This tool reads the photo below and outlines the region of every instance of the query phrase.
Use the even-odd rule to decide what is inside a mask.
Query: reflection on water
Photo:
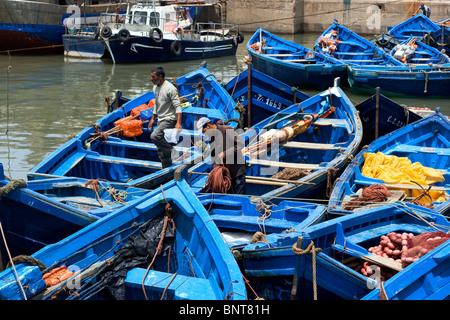
[[[150,71],[156,64],[138,64],[114,65],[109,62],[90,60],[67,59],[62,56],[9,56],[3,55],[0,60],[0,163],[3,163],[6,175],[12,178],[25,178],[27,172],[40,162],[46,156],[66,142],[71,136],[97,120],[106,113],[105,97],[113,98],[116,90],[121,90],[124,96],[135,97],[151,89]],[[245,40],[239,47],[236,56],[207,59],[207,69],[225,84],[246,67],[242,59],[246,52]],[[393,99],[399,103],[410,106],[434,108],[439,105],[443,113],[450,114],[450,101],[445,99],[395,98]],[[163,63],[168,81],[199,68],[203,61],[192,61]],[[298,34],[296,35],[281,35],[286,39],[295,41],[309,47],[313,46],[318,34]],[[353,92],[348,88],[343,89],[354,102],[361,102],[371,95],[370,93]],[[312,95],[319,91],[304,90]],[[8,76],[7,69],[9,65],[13,68]],[[249,39],[251,33],[245,33],[245,39]]]

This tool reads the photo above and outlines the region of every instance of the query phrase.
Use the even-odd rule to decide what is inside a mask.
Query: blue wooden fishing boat
[[[368,98],[355,106],[359,113],[363,127],[363,135],[360,147],[362,148],[368,145],[377,138],[385,135],[410,123],[412,123],[422,118],[423,117],[403,105],[400,105],[382,94],[378,92],[377,93]]]
[[[242,195],[220,194],[204,194],[197,197],[215,223],[221,232],[222,236],[229,246],[234,249],[238,249],[243,247],[253,241],[264,241],[261,235],[285,232],[299,231],[308,226],[316,224],[324,220],[326,213],[326,207],[323,205],[305,202],[284,200],[277,205],[252,202],[250,197]]]
[[[235,54],[239,43],[244,42],[243,34],[239,31],[237,26],[218,23],[194,21],[191,15],[189,2],[181,4],[168,4],[164,1],[154,1],[150,3],[141,3],[129,6],[124,21],[114,19],[100,25],[100,34],[114,63],[131,63],[165,61],[175,61],[210,58],[231,55]],[[212,4],[204,4],[203,7],[208,6],[212,8]],[[223,10],[221,5],[218,10]]]
[[[366,205],[374,206],[382,205],[385,201],[410,201],[415,200],[425,204],[432,205],[437,212],[447,215],[450,205],[448,186],[450,179],[448,171],[450,156],[448,149],[450,145],[450,121],[444,116],[438,110],[435,114],[422,118],[377,139],[359,153],[348,166],[335,185],[330,197],[328,209],[329,213],[344,214],[366,209]],[[413,164],[420,164],[424,167],[436,169],[443,175],[439,179],[431,180],[431,178],[424,179],[426,172],[431,176],[435,171],[413,169],[414,165],[408,166],[410,180],[417,179],[415,183],[407,181],[409,179],[398,179],[393,175],[381,175],[376,174],[379,178],[363,175],[363,167],[366,163],[366,155],[381,153],[386,156],[406,157]],[[363,189],[376,184],[385,186],[393,195],[370,203],[362,194]],[[396,172],[400,176],[404,172],[399,159]],[[417,198],[430,187],[431,189],[423,197]],[[424,183],[424,181],[436,181],[433,183]],[[439,192],[434,196],[429,192]],[[369,162],[367,171],[372,167]],[[383,162],[379,160],[380,167]],[[386,166],[387,171],[391,166]],[[380,170],[380,174],[384,171]]]
[[[414,37],[412,37],[395,46],[389,53],[395,58],[405,63],[410,64],[450,64],[450,58],[446,54],[441,52],[437,49],[425,44]]]
[[[246,181],[246,194],[254,196],[254,201],[278,203],[284,198],[322,199],[334,180],[347,163],[357,152],[362,136],[362,124],[356,109],[336,83],[334,87],[328,89],[298,104],[293,105],[267,118],[240,135],[247,146],[242,150],[248,165]],[[197,193],[207,192],[205,186],[208,174],[212,168],[211,159],[206,160],[190,168],[191,178],[190,186]]]
[[[388,35],[394,38],[398,41],[404,41],[412,36],[417,38],[426,44],[439,49],[445,49],[449,54],[450,50],[450,45],[448,37],[450,34],[450,30],[443,25],[440,25],[424,15],[419,13],[393,27],[388,31]]]
[[[450,241],[447,241],[421,258],[402,272],[384,282],[380,293],[380,287],[373,290],[360,300],[448,300],[450,296],[450,291],[449,287],[450,279],[449,273],[450,267]]]
[[[95,299],[107,299],[142,300],[146,299],[195,300],[243,300],[247,298],[245,284],[238,266],[229,249],[221,239],[217,228],[205,210],[184,180],[173,180],[137,200],[134,204],[120,209],[56,243],[47,246],[32,254],[28,261],[34,261],[37,265],[25,263],[15,265],[18,279],[11,267],[0,273],[0,297],[8,300],[30,298],[43,300],[52,299],[82,300]],[[60,278],[60,282],[49,274],[53,270],[64,271],[66,276]]]
[[[343,63],[331,60],[327,56],[323,55],[294,42],[286,40],[259,27],[249,40],[247,44],[247,49],[252,59],[252,63],[255,69],[262,72],[291,86],[308,87],[313,87],[323,89],[333,85],[333,81],[337,76],[344,80],[346,76],[346,67]]]
[[[400,67],[370,66],[372,67],[348,66],[348,82],[352,88],[373,92],[378,87],[385,94],[389,96],[413,96],[436,97],[445,97],[450,95],[448,88],[450,85],[450,64],[445,64],[441,65],[412,65]]]
[[[238,119],[239,115],[235,108],[235,103],[223,87],[211,73],[205,68],[200,68],[172,81],[178,89],[182,102],[182,124],[183,130],[169,141],[174,142],[173,165],[163,169],[156,151],[156,146],[151,142],[150,133],[147,123],[152,115],[152,107],[146,108],[151,104],[154,97],[153,91],[145,93],[124,103],[121,107],[106,115],[92,126],[84,129],[68,142],[61,146],[28,173],[29,179],[36,179],[47,176],[68,176],[90,179],[104,179],[109,181],[125,183],[139,187],[152,188],[172,178],[174,170],[182,163],[192,163],[201,161],[202,153],[192,144],[202,139],[195,126],[198,117],[208,116],[212,121],[225,120],[232,118]],[[136,124],[137,129],[126,136],[120,125],[113,125],[119,121],[130,120],[137,119],[129,124]],[[232,121],[228,124],[233,127],[237,127],[237,122]],[[127,101],[120,97],[119,101]]]
[[[8,180],[4,177],[2,164],[0,164],[0,190],[2,190],[0,198],[0,219],[11,256],[15,256],[32,253],[45,246],[57,242],[100,218],[109,214],[148,192],[148,190],[131,187],[124,184],[120,184],[103,181],[92,181],[84,179],[67,177],[45,179],[26,182],[22,180]],[[2,265],[6,265],[8,256],[3,245],[1,249]]]
[[[291,105],[306,100],[312,96],[299,90],[272,77],[253,68],[253,64],[249,63],[248,68],[240,73],[226,84],[226,89],[235,101],[243,106],[246,110],[244,118],[244,124],[249,128],[254,124],[258,123],[277,112],[286,108]]]
[[[399,275],[418,262],[421,258],[404,269],[404,263],[375,254],[374,247],[380,245],[380,237],[393,233],[407,233],[409,237],[437,231],[447,232],[450,227],[449,221],[444,217],[433,210],[410,204],[399,204],[382,206],[326,221],[306,228],[299,232],[284,234],[271,234],[266,237],[267,243],[250,244],[243,249],[243,266],[245,277],[256,277],[270,286],[273,282],[282,283],[291,280],[284,285],[284,291],[280,291],[279,296],[284,299],[314,299],[315,286],[318,300],[344,299],[348,300],[361,299],[377,286],[377,279],[398,272]],[[381,273],[368,276],[361,271],[366,262],[375,271],[377,266],[381,267]]]
[[[317,39],[315,43],[315,50],[325,54],[333,61],[339,61],[351,66],[358,66],[362,67],[371,66],[401,66],[405,64],[399,61],[379,48],[370,41],[360,36],[354,32],[335,21],[332,25],[325,30]]]

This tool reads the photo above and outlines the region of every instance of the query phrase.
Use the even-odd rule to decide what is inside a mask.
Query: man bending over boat
[[[423,4],[425,3],[421,3],[421,4],[414,14],[414,15],[418,13],[419,10],[422,10],[422,12],[425,16],[429,18],[430,17],[431,9],[427,6]]]
[[[161,67],[156,67],[151,72],[151,79],[154,85],[153,90],[155,97],[155,104],[152,117],[149,122],[148,127],[152,131],[153,129],[155,119],[158,120],[157,128],[152,132],[151,137],[152,142],[156,145],[158,156],[161,162],[163,168],[170,167],[172,164],[172,160],[171,155],[173,147],[170,143],[167,142],[164,136],[164,130],[176,128],[177,130],[181,131],[182,127],[181,123],[182,115],[181,105],[178,92],[174,85],[165,80],[165,70]]]
[[[221,174],[214,176],[215,172],[218,172],[215,169],[223,166],[229,170],[231,182],[231,188],[222,193],[246,194],[246,186],[245,182],[246,176],[246,167],[245,160],[242,154],[242,150],[245,145],[243,140],[235,131],[232,127],[225,125],[219,125],[212,123],[210,119],[203,117],[197,121],[197,129],[199,133],[203,133],[209,137],[211,152],[211,158],[214,162],[213,167],[213,171],[210,175],[208,180],[213,180],[213,182],[222,183],[221,178],[222,180]],[[207,187],[214,192],[221,192],[210,185]],[[224,187],[226,186],[219,186],[220,188]]]

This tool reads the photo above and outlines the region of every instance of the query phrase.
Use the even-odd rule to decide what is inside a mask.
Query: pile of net
[[[127,243],[121,248],[115,252],[115,258],[113,263],[101,276],[103,281],[116,300],[125,300],[125,280],[128,271],[136,267],[147,268],[153,259],[154,255],[157,254],[158,247],[164,226],[164,215],[160,215],[150,220],[141,226],[139,234],[129,239]],[[158,254],[163,256],[167,256],[174,241],[175,236],[172,232],[171,228],[167,228],[162,247]]]
[[[450,239],[450,234],[440,231],[428,232],[416,235],[406,232],[391,232],[380,237],[379,245],[368,248],[369,252],[402,264],[402,267],[405,268],[445,242]],[[369,277],[375,274],[380,276],[382,281],[384,281],[395,275],[395,271],[388,268],[381,268],[377,265],[372,263],[364,262],[355,269],[364,275]]]
[[[361,197],[353,199],[346,204],[344,208],[346,210],[353,210],[358,207],[366,205],[370,203],[377,203],[386,201],[392,194],[383,184],[375,184],[365,188],[362,192]]]
[[[271,177],[275,179],[290,180],[297,180],[302,178],[306,176],[312,172],[311,170],[307,170],[298,168],[285,168]]]

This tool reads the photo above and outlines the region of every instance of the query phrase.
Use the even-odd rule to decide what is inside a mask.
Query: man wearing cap
[[[177,89],[169,82],[165,80],[165,70],[161,67],[157,67],[151,70],[151,79],[154,85],[153,90],[155,97],[155,104],[152,117],[149,122],[148,127],[151,131],[154,125],[154,121],[158,118],[158,124],[156,129],[152,132],[151,137],[152,142],[156,145],[158,156],[161,162],[163,168],[170,167],[172,163],[171,155],[173,146],[167,142],[164,136],[164,130],[176,128],[181,131],[182,127],[181,123],[182,115],[181,105]]]
[[[231,180],[231,193],[238,194],[245,194],[246,190],[245,184],[246,172],[246,167],[245,160],[242,154],[242,150],[245,145],[242,139],[235,131],[232,127],[225,125],[219,125],[212,123],[207,117],[201,117],[197,123],[197,128],[199,133],[203,133],[209,137],[211,150],[211,157],[214,162],[213,167],[223,165],[229,169]]]
[[[421,3],[421,4],[414,14],[414,15],[418,13],[419,10],[422,10],[422,12],[425,16],[429,18],[430,16],[431,11],[429,7],[425,5],[423,4],[425,3]]]

